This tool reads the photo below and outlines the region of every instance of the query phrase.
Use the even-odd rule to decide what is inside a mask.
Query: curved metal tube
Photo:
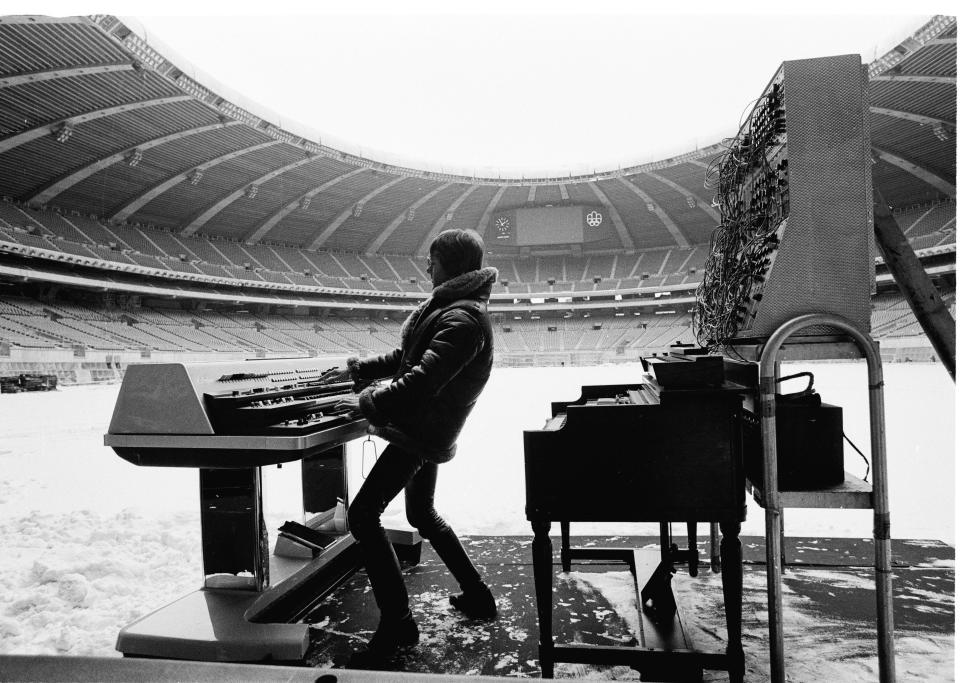
[[[874,512],[875,573],[878,622],[879,679],[884,683],[895,682],[891,558],[890,521],[888,503],[882,364],[879,352],[873,340],[844,318],[835,315],[814,313],[797,317],[781,325],[770,337],[764,346],[760,359],[760,416],[764,467],[764,480],[763,504],[766,515],[766,539],[771,675],[771,681],[781,683],[785,680],[782,617],[781,556],[782,510],[778,487],[775,407],[777,359],[784,342],[801,330],[813,326],[828,326],[839,330],[851,337],[867,360],[873,478],[872,504]]]

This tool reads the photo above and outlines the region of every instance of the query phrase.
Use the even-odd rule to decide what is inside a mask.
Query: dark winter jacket
[[[393,377],[386,386],[371,386],[360,392],[360,410],[372,426],[371,432],[397,445],[419,453],[426,459],[435,462],[444,462],[454,457],[457,438],[467,417],[473,408],[490,375],[493,358],[493,336],[487,305],[492,285],[498,276],[497,269],[488,267],[456,276],[435,288],[431,296],[408,317],[401,330],[401,348],[376,358],[367,359],[353,365],[356,381]]]

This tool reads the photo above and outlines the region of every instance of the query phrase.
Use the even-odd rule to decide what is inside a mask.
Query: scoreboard
[[[601,239],[606,233],[610,219],[604,207],[600,206],[578,205],[576,206],[521,208],[498,212],[491,217],[491,229],[487,234],[492,234],[494,243],[508,245],[525,246],[570,244],[577,244]]]

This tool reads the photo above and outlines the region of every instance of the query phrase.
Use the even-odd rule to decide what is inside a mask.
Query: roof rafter
[[[444,225],[447,221],[447,217],[455,213],[464,200],[479,186],[471,184],[463,193],[452,202],[436,221],[416,251],[417,254],[426,255],[430,245],[435,237],[441,230]]]
[[[175,140],[209,131],[241,124],[238,120],[210,124],[180,131],[142,142],[65,175],[51,183],[46,187],[27,199],[28,203],[35,204],[45,204],[55,197],[76,184],[96,173],[122,160],[129,154],[137,150],[146,150]]]
[[[37,15],[12,15],[0,17],[0,25],[7,24],[15,25],[20,24],[34,25],[41,24],[83,24],[86,20],[81,17],[56,17]]]
[[[661,221],[673,237],[679,247],[684,248],[689,248],[690,244],[674,222],[650,196],[633,183],[622,177],[618,179],[622,184],[632,191],[645,202],[653,207],[653,212],[659,217]]]
[[[354,212],[354,207],[359,204],[361,206],[382,192],[404,180],[405,176],[400,176],[391,181],[379,186],[373,190],[339,214],[335,220],[323,230],[319,236],[307,247],[311,250],[318,250],[329,238]]]
[[[956,197],[956,186],[937,174],[912,161],[887,150],[874,146],[873,151],[878,158],[898,167],[920,179],[949,196]]]
[[[502,184],[498,189],[486,207],[477,226],[477,232],[483,239],[491,216],[496,206],[499,202],[506,190],[508,186]]]
[[[306,199],[311,199],[318,194],[344,180],[367,170],[366,168],[360,167],[336,177],[307,192],[285,206],[252,232],[244,241],[250,246],[258,242],[284,218],[291,213]]]
[[[587,184],[610,214],[623,246],[626,250],[631,250],[635,249],[635,244],[623,220],[618,211],[603,191],[598,186],[594,181]]]
[[[367,253],[375,253],[400,225],[411,210],[415,210],[431,199],[439,193],[455,183],[450,182],[436,188],[414,202],[396,217],[391,222],[370,244],[367,248]]]
[[[955,126],[955,122],[940,118],[907,112],[900,110],[871,106],[869,112],[912,121],[924,125],[931,125],[938,124],[950,126]]]
[[[0,78],[0,89],[19,85],[79,76],[134,70],[133,64],[125,63],[78,67],[66,69],[59,69],[19,74]]]
[[[210,168],[235,158],[264,148],[281,144],[277,139],[228,153],[198,165],[186,171],[173,176],[152,187],[120,208],[117,212],[107,218],[111,221],[123,221],[154,199],[178,184],[188,179],[194,171],[204,171]]]
[[[697,207],[704,211],[715,221],[720,222],[720,215],[712,206],[705,204],[691,192],[685,188],[663,176],[652,172],[647,172],[647,175],[670,187],[680,193],[686,198],[693,201]]]
[[[956,85],[957,81],[956,76],[939,76],[892,74],[872,76],[871,81],[902,82],[931,83],[952,85]]]
[[[52,133],[61,125],[75,126],[84,123],[116,114],[194,99],[191,95],[178,95],[130,103],[94,110],[43,124],[0,140],[0,154],[36,139]]]
[[[259,185],[292,170],[317,161],[321,158],[312,154],[297,161],[271,171],[255,179],[244,183],[242,187],[230,193],[210,206],[190,222],[181,232],[181,236],[189,236],[195,233],[217,214],[245,194],[248,187],[252,185]]]

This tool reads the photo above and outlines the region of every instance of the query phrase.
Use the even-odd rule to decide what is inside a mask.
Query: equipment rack
[[[877,343],[846,319],[836,315],[812,313],[790,319],[775,330],[768,339],[750,343],[740,340],[730,343],[741,360],[760,362],[759,406],[764,478],[756,483],[747,478],[747,490],[765,511],[765,525],[771,681],[777,683],[785,682],[782,593],[781,576],[784,570],[782,510],[786,508],[874,509],[875,578],[877,609],[877,629],[880,682],[891,683],[896,680],[894,656],[890,521],[888,502],[882,363]],[[777,482],[776,387],[781,360],[835,360],[865,358],[867,362],[870,418],[872,486],[847,472],[845,483],[827,489],[802,491],[780,491]],[[790,338],[805,329],[826,326],[842,333],[838,336],[805,337],[791,342]]]

